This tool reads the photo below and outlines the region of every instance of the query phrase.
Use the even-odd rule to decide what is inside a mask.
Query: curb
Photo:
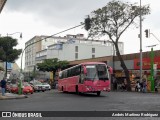
[[[29,97],[25,95],[21,95],[19,96],[0,96],[0,100],[4,100],[15,99],[20,99],[27,98]]]

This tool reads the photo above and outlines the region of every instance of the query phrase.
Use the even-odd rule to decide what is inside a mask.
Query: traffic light
[[[146,28],[145,33],[146,38],[148,38],[150,34],[149,31],[149,29],[147,29]]]
[[[85,29],[88,31],[91,27],[91,20],[89,16],[88,15],[88,19],[87,17],[84,22],[85,22]]]

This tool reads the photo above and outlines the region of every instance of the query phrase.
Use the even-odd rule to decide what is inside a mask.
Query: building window
[[[95,58],[95,55],[92,55],[92,58]]]
[[[92,48],[92,53],[95,53],[95,48]]]
[[[75,52],[78,52],[78,46],[75,46]]]
[[[78,53],[75,53],[75,59],[78,59]]]

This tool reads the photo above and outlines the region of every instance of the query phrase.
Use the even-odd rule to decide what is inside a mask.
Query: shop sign
[[[151,62],[150,58],[143,58],[142,62],[143,60],[142,69],[150,69],[151,67]],[[134,59],[134,69],[140,69],[140,59]],[[156,64],[156,68],[159,69],[160,69],[160,57],[155,57],[154,60],[154,64]]]

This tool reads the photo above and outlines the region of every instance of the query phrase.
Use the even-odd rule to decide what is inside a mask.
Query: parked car
[[[10,87],[10,91],[8,92],[17,93],[18,93],[18,85],[16,84],[12,84]]]
[[[43,86],[41,82],[37,81],[36,82],[32,82],[30,83],[35,93],[37,90],[39,92],[40,91],[44,92],[45,90],[45,86]]]
[[[11,92],[11,85],[13,84],[8,84],[7,82],[6,87],[6,92],[9,91],[7,92]]]
[[[42,84],[45,88],[45,90],[51,90],[51,86],[47,83],[42,83]]]
[[[34,91],[30,84],[26,83],[23,83],[23,94],[28,94],[29,93],[33,94]]]

